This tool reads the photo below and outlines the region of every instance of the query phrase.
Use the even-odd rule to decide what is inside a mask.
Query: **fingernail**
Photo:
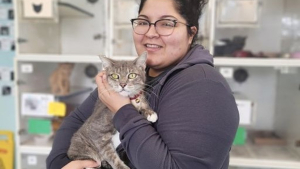
[[[104,79],[106,79],[106,75],[104,73],[103,78]]]

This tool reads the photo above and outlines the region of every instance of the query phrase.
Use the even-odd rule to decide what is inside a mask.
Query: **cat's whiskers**
[[[153,89],[153,87],[151,85],[148,85],[148,84],[143,84],[145,86],[149,87]],[[142,84],[142,83],[141,83]]]
[[[143,91],[144,92],[150,95],[153,94],[157,99],[158,97],[158,95],[152,91],[146,91],[144,88]]]
[[[143,85],[153,89],[154,88],[150,85],[143,83],[138,82],[137,84]]]
[[[153,94],[157,97],[155,98],[158,98],[158,95],[154,92],[151,90],[152,91],[148,91],[144,88],[143,87],[142,91],[150,95]],[[137,84],[143,85],[148,87],[152,89],[154,88],[150,85],[144,83],[138,82]]]

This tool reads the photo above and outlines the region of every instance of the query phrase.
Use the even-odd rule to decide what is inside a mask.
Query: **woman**
[[[229,154],[239,121],[238,110],[230,89],[223,77],[214,69],[212,56],[200,46],[194,44],[198,28],[198,20],[202,9],[206,2],[202,0],[141,0],[138,18],[131,20],[133,25],[133,37],[138,56],[144,51],[148,51],[147,66],[147,84],[151,86],[148,90],[152,90],[148,99],[151,106],[158,114],[158,121],[152,124],[143,118],[130,103],[129,99],[107,90],[108,86],[104,72],[99,73],[96,78],[98,88],[71,115],[66,118],[56,136],[51,153],[47,159],[47,169],[54,169],[60,168],[67,169],[80,169],[98,166],[94,161],[70,161],[66,155],[70,140],[73,134],[92,113],[92,108],[98,96],[115,115],[113,121],[116,128],[120,133],[121,146],[118,147],[119,152],[125,151],[129,159],[131,168],[148,169],[227,169],[229,164]]]

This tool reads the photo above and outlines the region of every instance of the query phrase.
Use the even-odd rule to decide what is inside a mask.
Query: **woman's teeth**
[[[160,48],[162,47],[157,45],[151,44],[146,44],[146,47],[153,48]]]

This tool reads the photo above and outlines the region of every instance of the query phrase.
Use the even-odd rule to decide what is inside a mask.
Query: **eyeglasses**
[[[134,31],[136,34],[143,35],[147,33],[153,24],[156,30],[159,35],[166,36],[172,34],[177,23],[180,23],[190,27],[190,25],[180,22],[176,20],[166,19],[157,20],[156,22],[152,23],[149,21],[145,19],[135,18],[137,19],[131,19],[132,26]]]

